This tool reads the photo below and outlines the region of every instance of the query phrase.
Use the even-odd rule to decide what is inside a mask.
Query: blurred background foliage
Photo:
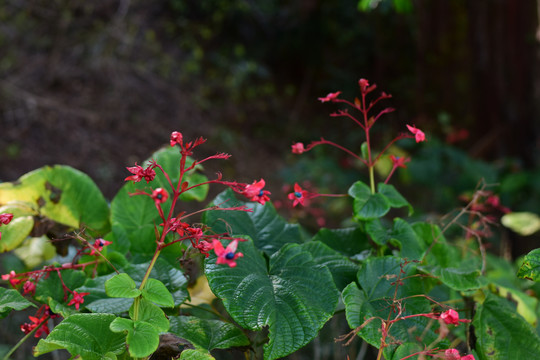
[[[486,0],[343,0],[254,1],[246,0],[106,0],[95,2],[80,0],[7,0],[0,3],[0,181],[8,181],[42,165],[58,163],[71,165],[89,174],[110,199],[123,183],[125,167],[142,160],[167,141],[171,130],[182,131],[187,137],[204,136],[210,141],[199,153],[201,157],[223,150],[234,155],[230,162],[207,164],[209,174],[222,169],[225,176],[243,182],[264,177],[276,200],[284,197],[282,183],[308,180],[321,191],[344,192],[352,180],[364,175],[363,169],[332,149],[318,149],[301,157],[290,155],[290,145],[296,141],[308,142],[322,136],[358,152],[364,136],[353,123],[327,116],[338,108],[333,104],[321,104],[316,98],[341,89],[344,98],[352,99],[358,95],[357,79],[366,78],[394,97],[383,104],[398,109],[379,121],[373,140],[380,149],[409,123],[425,130],[429,138],[427,145],[404,141],[395,150],[413,157],[408,169],[399,173],[400,184],[420,213],[440,213],[459,205],[459,196],[474,189],[482,178],[501,194],[504,205],[516,210],[539,211],[539,108],[538,1]],[[346,208],[346,204],[334,205],[338,214]]]

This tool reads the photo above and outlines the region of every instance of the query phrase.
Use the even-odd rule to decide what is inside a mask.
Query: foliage
[[[193,359],[213,359],[221,348],[245,353],[245,358],[279,359],[296,352],[314,340],[328,321],[344,310],[350,332],[334,335],[346,347],[357,337],[376,350],[376,359],[438,358],[443,359],[503,359],[534,357],[540,350],[540,338],[537,331],[538,297],[526,289],[539,278],[540,255],[536,249],[524,257],[518,271],[512,263],[487,253],[493,224],[509,211],[484,183],[468,196],[466,205],[439,224],[411,218],[415,207],[390,182],[397,170],[414,167],[410,157],[393,154],[396,141],[417,145],[427,140],[426,133],[412,125],[383,145],[373,136],[372,129],[392,108],[379,109],[380,103],[392,97],[384,92],[372,100],[376,86],[360,78],[360,97],[350,101],[342,99],[337,91],[318,100],[346,106],[330,116],[352,120],[366,137],[359,154],[325,137],[306,145],[300,142],[292,144],[292,152],[299,155],[322,145],[333,146],[366,168],[368,181],[356,180],[342,194],[322,193],[296,183],[288,197],[293,206],[309,207],[316,199],[350,202],[353,216],[343,220],[346,226],[338,229],[319,228],[314,234],[279,215],[272,203],[263,178],[250,184],[223,180],[220,173],[213,180],[200,173],[206,161],[230,158],[221,152],[198,161],[194,156],[195,149],[206,141],[202,137],[188,142],[180,131],[171,133],[170,147],[156,152],[145,164],[128,167],[129,177],[109,205],[91,178],[68,166],[42,167],[13,182],[0,184],[0,248],[4,252],[15,251],[36,238],[52,242],[57,256],[46,262],[43,248],[36,256],[42,263],[1,275],[12,289],[0,288],[0,317],[35,306],[39,309],[20,327],[26,336],[43,337],[33,351],[36,356],[60,349],[85,359],[106,359],[149,358],[173,349],[168,358]],[[217,301],[196,305],[189,301],[190,285],[206,280]],[[188,211],[187,201],[205,201],[209,186],[222,186],[226,188],[205,207]],[[508,214],[511,226],[521,228],[520,221]],[[380,170],[380,162],[387,162],[387,171]],[[3,357],[8,359],[18,345]]]

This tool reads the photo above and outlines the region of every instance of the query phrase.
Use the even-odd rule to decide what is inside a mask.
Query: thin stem
[[[372,194],[375,194],[375,187],[374,172],[374,168],[375,167],[371,166],[369,168],[370,181],[371,191]]]

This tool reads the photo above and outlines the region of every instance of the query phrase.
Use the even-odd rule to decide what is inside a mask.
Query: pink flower
[[[461,360],[475,360],[474,356],[470,354],[462,357],[461,356]]]
[[[292,153],[297,154],[303,154],[301,153],[305,152],[304,144],[300,142],[298,142],[292,145]]]
[[[335,101],[341,93],[341,91],[337,91],[339,92],[331,93],[330,93],[325,97],[318,98],[322,103],[330,101]]]
[[[169,195],[168,195],[167,191],[162,188],[157,188],[152,192],[151,197],[155,202],[157,204],[163,203],[167,201]]]
[[[181,133],[176,131],[175,131],[171,133],[170,140],[170,145],[172,146],[176,146],[174,145],[179,144],[181,147],[183,143],[183,137]]]
[[[235,260],[239,257],[243,257],[243,254],[239,252],[235,254],[238,244],[238,239],[234,239],[234,240],[230,242],[226,248],[224,248],[221,242],[217,240],[213,240],[213,245],[214,251],[218,258],[217,259],[216,264],[227,264],[231,267],[235,267],[237,264]]]
[[[288,196],[289,200],[293,200],[293,207],[294,207],[298,204],[304,205],[306,199],[308,194],[309,194],[307,191],[302,189],[298,184],[299,183],[295,183],[294,187],[294,191],[293,193],[289,193]]]
[[[415,135],[415,139],[417,143],[420,142],[425,141],[425,134],[419,129],[418,129],[414,126],[406,125],[409,131],[414,135]]]
[[[461,358],[458,350],[454,349],[448,349],[444,352],[445,358],[445,360],[460,360],[460,358]]]
[[[75,307],[78,311],[79,310],[80,304],[84,303],[84,296],[91,294],[87,292],[79,293],[77,291],[73,291],[73,298],[68,304],[68,306],[75,305]]]
[[[11,286],[15,287],[23,281],[22,279],[16,279],[17,275],[13,270],[8,274],[1,275],[2,280],[8,280],[11,285]]]
[[[397,157],[393,155],[390,155],[390,158],[394,167],[399,167],[406,168],[405,162],[406,163],[410,161],[410,159],[409,158],[401,157]]]
[[[0,227],[2,224],[6,225],[10,223],[13,217],[13,214],[9,213],[3,213],[1,214],[0,215]]]
[[[30,281],[26,281],[23,286],[23,293],[24,295],[29,294],[34,295],[36,287],[36,285],[34,282]]]
[[[252,201],[256,201],[263,205],[265,204],[265,202],[270,200],[268,196],[272,193],[263,189],[265,185],[265,181],[262,179],[259,181],[254,181],[253,184],[247,185],[242,192],[242,194]]]
[[[459,315],[455,310],[451,309],[449,309],[441,314],[440,317],[446,324],[459,325]]]
[[[154,165],[151,165],[145,169],[144,169],[140,166],[136,164],[135,165],[134,167],[127,167],[128,171],[135,175],[133,175],[125,178],[124,181],[129,181],[138,182],[142,180],[144,178],[147,182],[148,183],[153,180],[156,174],[154,170],[153,171]]]
[[[101,252],[102,251],[104,246],[108,246],[108,245],[112,244],[112,242],[104,240],[105,239],[99,238],[97,239],[96,239],[93,245],[93,247],[89,255],[93,255],[97,252]]]

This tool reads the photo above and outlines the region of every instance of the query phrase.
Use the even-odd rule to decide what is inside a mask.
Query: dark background
[[[129,174],[124,167],[139,163],[167,142],[172,131],[181,131],[187,139],[202,136],[209,140],[196,154],[198,158],[224,151],[234,156],[226,162],[207,163],[208,176],[221,169],[227,179],[249,182],[264,177],[276,200],[283,196],[282,185],[295,171],[298,158],[290,155],[290,145],[296,141],[308,142],[321,136],[358,151],[364,135],[347,122],[327,116],[337,108],[332,104],[321,104],[316,98],[341,89],[344,99],[358,96],[358,79],[366,78],[394,97],[384,103],[397,109],[386,117],[374,135],[380,145],[405,129],[405,124],[414,124],[428,133],[428,144],[410,149],[412,157],[408,200],[426,212],[447,209],[445,201],[457,198],[461,191],[473,191],[479,169],[489,168],[506,191],[503,202],[514,210],[538,211],[540,175],[539,149],[540,75],[538,19],[539,3],[533,0],[342,0],[255,1],[251,0],[99,0],[1,0],[0,5],[0,181],[11,181],[43,165],[68,164],[90,175],[110,200]],[[511,237],[512,252],[516,257],[537,246],[538,238],[521,238]],[[308,170],[326,172],[325,152],[310,156],[320,161],[306,165]],[[466,129],[467,136],[451,145],[456,153],[444,150],[450,135]],[[351,167],[339,160],[335,173],[350,173]],[[358,4],[379,4],[371,10],[358,10]],[[354,178],[365,171],[352,168]],[[20,333],[9,341],[18,341]]]
[[[68,164],[88,173],[111,199],[127,174],[125,168],[143,160],[167,141],[172,130],[181,131],[188,137],[202,136],[209,139],[200,156],[222,151],[233,154],[228,174],[243,182],[265,177],[271,189],[279,189],[276,176],[294,141],[325,137],[348,146],[362,138],[350,135],[352,127],[327,116],[335,107],[320,104],[316,99],[338,89],[351,99],[358,95],[357,80],[364,77],[395,97],[386,103],[398,110],[387,117],[388,131],[396,133],[412,122],[432,136],[443,139],[452,131],[467,129],[470,136],[456,145],[474,157],[491,161],[511,156],[524,169],[538,167],[538,79],[538,2],[531,0],[453,0],[382,1],[373,11],[358,11],[358,1],[301,1],[191,0],[144,1],[20,0],[0,3],[0,180],[9,181],[44,164]]]

